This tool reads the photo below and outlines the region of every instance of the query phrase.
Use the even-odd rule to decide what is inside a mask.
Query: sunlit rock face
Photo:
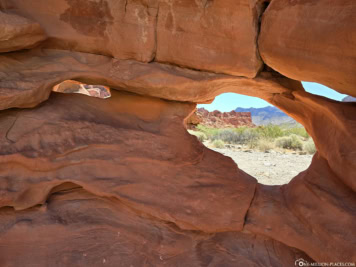
[[[356,65],[356,2],[352,0],[340,0],[336,1],[330,0],[304,1],[272,0],[262,18],[261,31],[259,38],[259,51],[266,64],[282,74],[295,80],[318,82],[346,94],[355,94],[356,77],[355,73]]]
[[[354,262],[356,247],[356,184],[355,180],[356,158],[356,104],[333,101],[306,93],[298,80],[316,81],[333,87],[338,91],[356,97],[354,65],[353,13],[355,6],[354,1],[298,1],[274,0],[267,6],[266,1],[143,1],[93,1],[71,0],[48,1],[0,0],[1,20],[0,47],[5,47],[0,56],[0,260],[3,266],[144,266],[294,266],[296,260],[324,262]],[[262,98],[279,108],[305,126],[315,142],[318,151],[310,167],[284,186],[264,186],[238,168],[231,159],[206,148],[194,137],[187,133],[184,124],[198,103],[207,103],[223,92],[234,92]],[[102,95],[95,88],[111,88],[112,97],[104,100],[87,95]],[[57,91],[85,92],[86,95],[52,92]],[[339,41],[342,49],[335,49]]]
[[[38,21],[45,29],[49,37],[45,47],[79,51],[111,56],[120,59],[132,59],[143,62],[155,61],[184,66],[195,69],[200,69],[254,78],[263,65],[258,53],[256,43],[258,30],[260,7],[260,1],[241,0],[203,1],[137,0],[133,1],[123,0],[88,1],[84,0],[57,0],[50,3],[46,0],[27,1],[23,0],[2,0],[5,10],[13,12]]]
[[[184,0],[182,1],[160,1],[159,8],[157,26],[157,44],[156,61],[163,62],[191,68],[254,78],[262,67],[262,62],[259,56],[256,43],[258,30],[260,1],[241,0],[199,1]]]
[[[1,0],[3,9],[10,13],[15,13],[25,17],[30,18],[40,23],[48,35],[48,39],[45,46],[50,48],[65,49],[111,56],[122,59],[133,59],[145,62],[151,61],[154,56],[156,44],[155,45],[156,33],[155,27],[157,16],[157,1],[149,1],[141,0],[137,1],[113,0],[87,1],[89,0],[54,0],[50,1],[42,0],[31,1],[23,0]]]

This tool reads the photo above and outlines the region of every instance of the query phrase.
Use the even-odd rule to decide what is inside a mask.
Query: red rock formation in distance
[[[53,87],[53,91],[55,92],[68,93],[76,93],[83,94],[89,96],[101,98],[106,99],[104,98],[108,98],[111,96],[110,89],[109,87],[100,85],[89,85],[85,84],[75,81],[69,80],[67,80]]]
[[[300,81],[319,82],[351,96],[356,97],[356,0],[218,0],[191,1],[185,0],[35,0],[0,0],[0,266],[251,266],[295,266],[298,261],[326,263],[356,263],[356,104],[331,100],[305,92]],[[315,141],[317,151],[309,168],[284,186],[264,186],[243,171],[229,158],[208,149],[187,132],[184,124],[195,110],[198,103],[211,103],[216,96],[227,91],[261,98],[276,106],[303,125]],[[63,81],[74,81],[70,85],[89,92],[92,84],[111,89],[112,97],[105,100],[76,94],[61,94],[51,90],[61,88]],[[215,113],[216,121],[235,123],[232,114]]]
[[[221,112],[217,110],[210,112],[203,108],[198,108],[187,120],[188,128],[193,128],[198,124],[209,127],[214,128],[235,128],[244,126],[251,127],[256,127],[252,122],[252,117],[250,112],[238,112],[234,111],[228,112]]]

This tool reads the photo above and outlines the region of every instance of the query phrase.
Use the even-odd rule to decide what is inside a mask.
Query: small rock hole
[[[55,92],[66,93],[72,93],[83,94],[88,96],[100,98],[105,99],[111,97],[111,95],[110,88],[106,86],[100,85],[90,85],[82,83],[77,81],[71,80],[67,80],[53,87],[53,91]]]

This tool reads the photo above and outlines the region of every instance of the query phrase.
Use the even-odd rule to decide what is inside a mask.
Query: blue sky
[[[225,93],[217,96],[212,104],[206,104],[198,105],[198,107],[203,107],[210,111],[217,110],[224,112],[233,110],[238,107],[249,108],[251,107],[258,108],[269,106],[272,106],[269,103],[259,98],[246,96],[233,93]],[[308,82],[302,82],[303,86],[304,86],[305,90],[313,94],[320,95],[336,100],[342,100],[346,95],[341,94],[327,87],[320,84]]]

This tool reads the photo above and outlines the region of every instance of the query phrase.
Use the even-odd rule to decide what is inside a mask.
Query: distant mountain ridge
[[[238,107],[234,110],[237,112],[250,112],[252,117],[252,122],[256,125],[264,125],[273,124],[275,125],[288,124],[294,125],[298,124],[295,120],[277,108],[272,106],[266,106],[268,107],[258,108],[242,108]]]
[[[343,101],[341,102],[356,102],[356,98],[351,96],[347,96],[341,100]]]
[[[298,124],[294,119],[290,117],[282,111],[277,108],[273,106],[265,106],[267,107],[259,108],[242,108],[238,107],[234,110],[237,112],[250,112],[252,117],[252,122],[256,125],[265,125],[272,124],[277,125],[286,124],[290,124],[291,126],[298,125]],[[356,102],[356,98],[351,96],[347,96],[341,100],[343,101],[341,102]]]

